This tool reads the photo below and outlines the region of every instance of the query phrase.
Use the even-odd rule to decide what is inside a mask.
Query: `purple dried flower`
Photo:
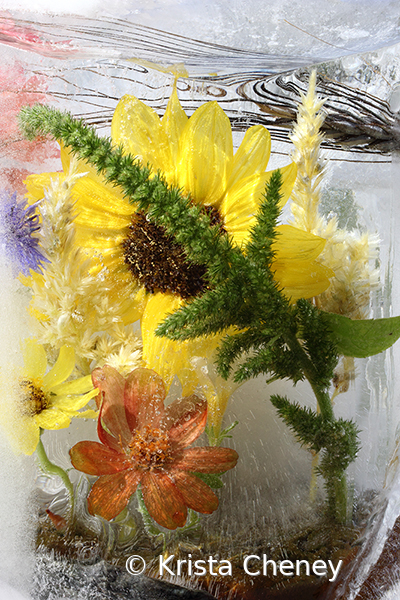
[[[25,275],[29,275],[30,269],[34,271],[39,271],[42,263],[47,261],[39,246],[39,239],[34,235],[40,228],[38,215],[36,209],[38,203],[28,206],[24,200],[18,202],[16,192],[12,194],[8,192],[4,191],[0,193],[0,229],[1,247],[11,261],[11,264],[14,276],[21,272]]]

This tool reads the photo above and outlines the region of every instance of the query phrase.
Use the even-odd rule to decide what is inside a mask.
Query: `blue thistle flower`
[[[8,192],[4,191],[0,193],[0,239],[1,246],[7,257],[11,260],[11,264],[14,276],[21,272],[25,275],[29,275],[31,269],[39,272],[40,268],[43,263],[48,261],[42,253],[39,244],[39,239],[34,235],[40,228],[39,221],[39,217],[36,211],[37,203],[30,206],[23,200],[18,202],[16,192],[12,194]]]

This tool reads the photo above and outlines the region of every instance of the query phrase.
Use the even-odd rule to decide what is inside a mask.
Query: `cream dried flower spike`
[[[316,306],[325,311],[344,315],[352,319],[364,319],[368,317],[370,292],[378,283],[378,271],[371,267],[371,260],[375,258],[378,241],[377,237],[367,232],[361,233],[355,230],[350,231],[339,228],[336,216],[328,219],[320,214],[321,191],[321,183],[326,171],[326,161],[321,152],[321,144],[323,140],[321,129],[325,117],[322,109],[325,102],[316,96],[316,70],[310,74],[308,93],[302,97],[299,107],[297,122],[290,137],[295,147],[293,159],[298,169],[298,176],[293,189],[291,209],[295,226],[326,239],[326,245],[318,260],[335,272],[335,277],[331,281],[329,288],[314,299]],[[336,372],[335,385],[338,393],[346,391],[350,380],[354,378],[354,358],[344,357]]]

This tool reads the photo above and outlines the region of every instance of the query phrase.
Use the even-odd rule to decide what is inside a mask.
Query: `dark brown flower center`
[[[49,406],[49,402],[47,397],[41,388],[37,385],[31,380],[23,380],[20,384],[24,394],[23,401],[23,410],[26,415],[31,416],[38,415]]]
[[[203,292],[208,287],[205,276],[206,270],[205,265],[190,263],[182,246],[174,241],[173,237],[167,234],[163,228],[149,221],[143,212],[139,212],[133,215],[127,238],[123,241],[122,245],[125,263],[132,274],[147,291],[153,293],[160,291],[164,293],[173,293],[186,300]],[[205,206],[204,210],[210,217],[212,225],[218,224],[224,232],[222,220],[217,210],[210,206]]]
[[[142,431],[137,431],[129,445],[130,453],[130,457],[139,467],[147,470],[149,469],[160,468],[171,459],[171,446],[169,441],[168,434],[157,428],[153,428],[149,426],[145,426]]]

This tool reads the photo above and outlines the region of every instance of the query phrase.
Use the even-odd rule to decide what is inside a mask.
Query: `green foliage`
[[[296,352],[289,348],[283,336],[279,336],[270,340],[262,345],[254,351],[253,355],[247,357],[243,361],[237,368],[234,378],[235,382],[243,382],[262,374],[268,375],[268,382],[279,379],[289,379],[296,383],[304,378],[303,370],[296,357]]]
[[[319,452],[323,446],[324,432],[323,433],[324,421],[322,415],[317,413],[306,407],[301,407],[299,404],[290,402],[287,398],[277,395],[272,395],[270,398],[271,403],[275,406],[279,415],[292,430],[296,435],[299,442],[315,452]]]
[[[224,429],[216,431],[212,425],[207,425],[205,431],[211,446],[216,446],[216,447],[220,446],[224,439],[231,438],[230,432],[239,424],[239,421],[235,421]],[[196,473],[197,476],[200,476],[200,474]]]
[[[218,489],[223,488],[224,484],[220,477],[220,474],[214,474],[196,473],[192,473],[196,476],[209,486],[209,487],[214,489]]]
[[[285,397],[274,395],[269,399],[277,409],[279,415],[292,430],[300,443],[316,453],[325,450],[318,471],[325,476],[340,476],[347,467],[356,457],[359,448],[359,444],[357,439],[358,431],[353,421],[340,419],[333,421],[322,416],[309,408],[291,402]]]
[[[395,317],[380,319],[358,320],[352,320],[344,316],[330,313],[322,313],[323,320],[328,329],[330,339],[341,355],[363,358],[382,352],[392,346],[400,336],[400,317]]]
[[[322,414],[307,408],[291,402],[285,397],[274,395],[269,398],[277,410],[279,415],[294,433],[301,444],[314,453],[320,453],[319,467],[315,471],[324,478],[328,499],[328,514],[340,522],[345,522],[347,518],[347,491],[344,476],[345,471],[351,462],[355,460],[359,449],[358,430],[355,423],[350,420],[325,418]]]
[[[332,379],[334,370],[337,365],[338,360],[337,349],[329,334],[329,328],[325,320],[322,312],[318,310],[308,301],[302,299],[297,302],[297,311],[299,327],[298,337],[302,340],[302,345],[314,367],[314,379],[313,383],[328,387]]]

